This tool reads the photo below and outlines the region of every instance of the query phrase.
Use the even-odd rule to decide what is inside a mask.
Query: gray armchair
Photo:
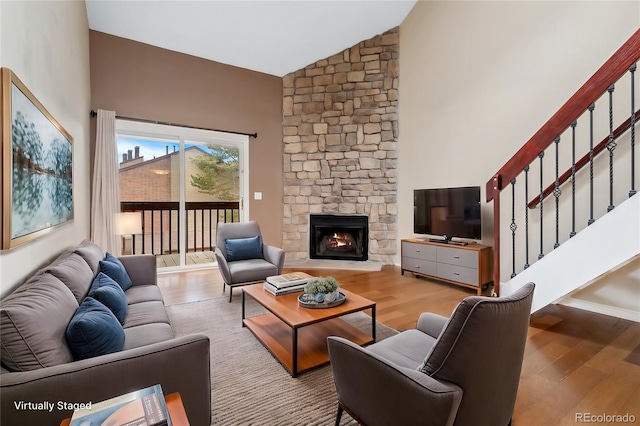
[[[450,318],[428,313],[421,314],[415,330],[408,330],[364,348],[338,337],[328,337],[330,357],[339,404],[336,425],[340,423],[341,414],[346,411],[361,424],[367,425],[506,426],[510,424],[516,397],[527,335],[534,284],[529,283],[508,297],[494,298],[475,296],[467,297],[456,308]]]
[[[219,223],[217,227],[215,254],[219,269],[223,279],[223,293],[225,290],[225,286],[229,286],[229,303],[232,299],[232,291],[234,287],[253,283],[263,280],[269,276],[282,274],[285,257],[285,253],[282,249],[262,243],[262,238],[259,226],[255,221],[235,223]],[[239,247],[237,243],[242,243],[248,241],[249,246]],[[231,244],[234,244],[234,253],[229,253],[228,248],[232,248]]]

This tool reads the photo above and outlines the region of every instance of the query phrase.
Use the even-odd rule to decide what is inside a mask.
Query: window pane
[[[149,253],[158,255],[159,266],[179,266],[179,235],[178,212],[180,197],[180,169],[179,142],[124,136],[120,135],[117,139],[119,158],[121,208],[125,211],[139,211],[142,216],[143,234],[131,237],[124,236],[125,253]]]

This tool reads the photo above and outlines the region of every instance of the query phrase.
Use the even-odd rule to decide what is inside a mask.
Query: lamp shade
[[[140,212],[125,212],[123,213],[118,213],[118,233],[121,235],[127,235],[142,234],[142,218]]]

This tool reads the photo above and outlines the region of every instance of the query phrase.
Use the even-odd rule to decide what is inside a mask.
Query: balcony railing
[[[186,238],[186,252],[211,251],[215,250],[216,228],[218,222],[238,222],[240,217],[239,202],[186,202],[186,235],[181,237],[180,232],[181,213],[178,202],[121,202],[121,212],[140,212],[142,216],[142,234],[132,235],[131,253],[162,255],[179,252],[181,238]]]

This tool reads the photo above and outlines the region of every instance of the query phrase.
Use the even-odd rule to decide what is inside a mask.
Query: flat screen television
[[[421,189],[414,190],[414,233],[441,237],[442,242],[451,242],[452,238],[481,240],[482,236],[481,223],[480,186],[475,186],[465,187]]]

